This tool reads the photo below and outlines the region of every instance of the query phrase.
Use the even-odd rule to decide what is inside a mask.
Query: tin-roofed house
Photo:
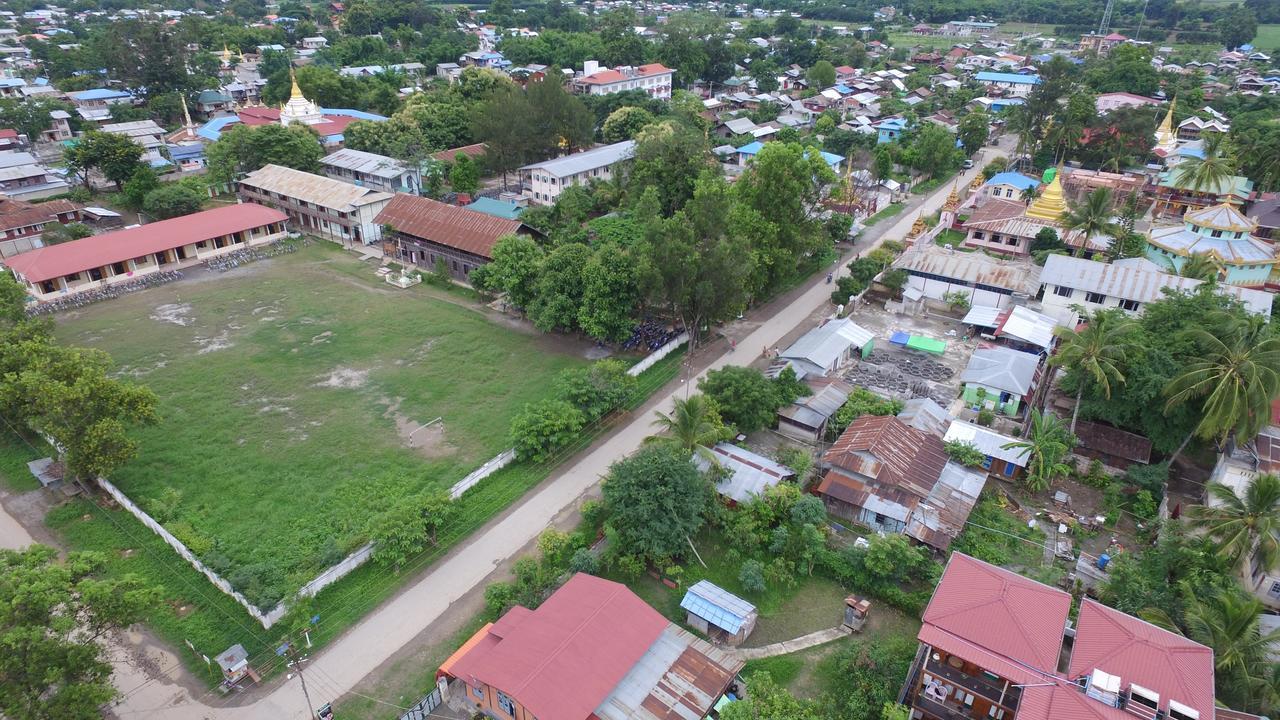
[[[395,195],[377,217],[375,222],[393,228],[389,237],[384,238],[383,249],[387,257],[394,257],[431,271],[443,266],[456,279],[466,281],[472,270],[491,261],[493,248],[501,237],[510,234],[530,235],[538,233],[518,220],[502,218],[426,198],[401,193]]]
[[[953,421],[943,438],[944,443],[961,443],[971,446],[986,456],[981,466],[989,474],[1011,480],[1016,479],[1024,471],[1029,459],[1029,454],[1025,448],[1006,446],[1019,441],[1015,438],[1007,436],[985,427],[962,421]]]
[[[848,318],[829,321],[805,334],[778,356],[780,360],[790,361],[802,377],[812,375],[827,375],[834,372],[844,363],[852,359],[856,350],[865,358],[874,348],[874,335]]]
[[[968,365],[961,375],[962,395],[967,405],[990,407],[1007,415],[1014,416],[1018,414],[1024,402],[1031,397],[1037,377],[1040,359],[1035,355],[1002,347],[990,347],[977,349],[971,357]]]
[[[714,643],[735,646],[740,645],[754,629],[758,616],[757,608],[745,600],[704,579],[697,582],[688,589],[680,604],[687,613],[686,624],[704,634]]]
[[[524,166],[519,169],[526,195],[533,201],[542,204],[553,204],[566,187],[578,185],[586,185],[593,181],[609,181],[623,162],[629,160],[634,153],[635,141],[628,140]]]
[[[763,495],[767,489],[787,480],[795,480],[795,473],[792,469],[744,448],[723,441],[711,448],[710,457],[695,453],[693,461],[704,472],[709,470],[713,458],[721,470],[720,478],[716,483],[716,492],[731,504],[745,503],[755,497]]]
[[[393,158],[369,152],[343,148],[321,159],[321,163],[324,167],[324,174],[331,178],[359,186],[391,193],[402,192],[416,195],[421,187],[421,171]]]
[[[358,187],[338,180],[270,163],[238,180],[238,193],[242,200],[274,207],[287,214],[294,225],[300,230],[342,243],[371,245],[381,239],[382,226],[377,217],[393,198],[392,194],[369,188]]]
[[[837,378],[814,377],[804,380],[811,391],[810,395],[799,398],[778,410],[778,431],[783,435],[806,442],[818,442],[824,438],[828,422],[848,399],[853,390],[853,386]]]

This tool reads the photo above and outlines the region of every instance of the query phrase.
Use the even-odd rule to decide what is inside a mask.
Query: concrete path
[[[815,646],[828,643],[849,635],[850,632],[844,625],[815,632],[793,639],[756,648],[739,648],[734,650],[735,654],[743,660],[752,660],[797,652]]]
[[[411,586],[378,608],[312,659],[305,668],[307,686],[316,705],[336,701],[444,613],[455,600],[486,580],[495,567],[530,543],[559,511],[576,503],[599,482],[613,462],[635,451],[652,432],[653,414],[643,413],[527,498],[493,529],[468,541]],[[309,716],[298,681],[290,679],[251,705],[225,708],[214,693],[195,698],[186,689],[163,680],[131,684],[132,678],[119,684],[126,697],[114,711],[119,718],[169,720],[303,720]],[[707,371],[731,365],[748,365],[758,357],[759,348],[772,347],[829,300],[831,287],[819,278],[811,287],[736,343],[741,350],[727,352],[708,366]],[[952,187],[949,182],[918,204],[913,204],[891,224],[886,221],[867,230],[856,249],[864,254],[886,238],[904,239],[919,211],[929,214],[940,209]],[[669,411],[675,398],[685,397],[704,371],[651,406],[656,410]],[[959,179],[966,184],[980,171],[983,164],[1001,152],[989,149]]]

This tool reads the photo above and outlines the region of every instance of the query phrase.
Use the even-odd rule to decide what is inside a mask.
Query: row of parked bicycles
[[[299,239],[280,240],[273,243],[255,248],[245,248],[214,258],[205,261],[206,267],[213,271],[224,272],[252,262],[294,252],[301,247],[312,244],[312,240],[305,236]]]
[[[175,269],[142,275],[135,279],[119,283],[115,283],[42,303],[29,308],[26,313],[30,316],[44,315],[83,307],[141,290],[169,283],[182,278],[183,272]]]

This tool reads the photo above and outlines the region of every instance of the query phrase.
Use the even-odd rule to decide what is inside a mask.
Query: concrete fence
[[[630,376],[638,376],[662,359],[669,355],[682,345],[688,341],[689,337],[687,331],[647,356],[642,360],[631,367],[627,372]]]
[[[503,452],[486,462],[481,467],[469,474],[453,486],[450,490],[450,498],[456,500],[482,480],[510,464],[516,457],[515,449],[511,448]]]

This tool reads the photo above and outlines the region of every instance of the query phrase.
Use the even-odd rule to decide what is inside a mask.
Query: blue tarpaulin
[[[900,345],[906,345],[908,342],[910,337],[908,333],[897,331],[890,336],[890,343]]]

